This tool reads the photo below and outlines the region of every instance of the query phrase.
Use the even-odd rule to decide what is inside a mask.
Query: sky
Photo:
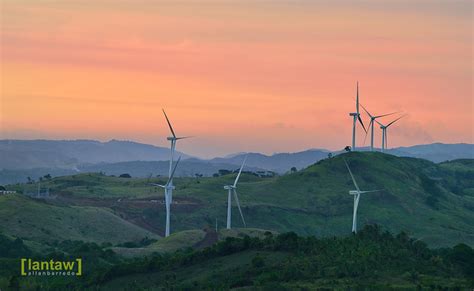
[[[248,0],[226,1],[76,0],[72,1],[0,0],[1,6],[1,60],[0,139],[63,139],[130,140],[168,147],[166,136],[170,133],[161,110],[165,109],[178,135],[190,135],[195,137],[178,142],[178,150],[202,157],[210,157],[245,151],[268,153],[292,152],[313,148],[341,149],[351,143],[352,118],[348,115],[355,110],[356,81],[360,84],[360,101],[373,115],[401,111],[408,116],[388,128],[388,147],[437,142],[474,142],[473,65],[473,5],[471,1],[444,0],[348,1],[252,1]],[[363,145],[365,134],[358,126],[357,145]],[[380,147],[380,129],[376,127],[375,146]],[[398,115],[394,115],[380,120],[386,124]]]

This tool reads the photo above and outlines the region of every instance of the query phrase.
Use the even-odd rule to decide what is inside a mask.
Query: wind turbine
[[[356,103],[356,112],[351,113],[348,115],[353,116],[352,141],[352,148],[353,152],[355,150],[356,138],[356,129],[357,119],[359,122],[362,126],[365,132],[367,132],[367,131],[360,116],[359,109],[359,90],[358,81],[357,84]]]
[[[168,237],[170,234],[170,209],[172,201],[172,192],[175,188],[172,183],[175,172],[178,165],[180,161],[181,157],[179,157],[170,175],[166,184],[164,185],[152,183],[151,185],[156,186],[163,188],[164,188],[165,192],[165,196],[166,216],[166,222],[165,237]]]
[[[403,115],[398,118],[389,123],[390,124],[384,125],[376,120],[376,121],[380,126],[380,127],[382,130],[382,144],[381,151],[384,152],[387,147],[388,142],[387,141],[387,128],[391,125],[395,123],[397,121],[406,116],[407,115]]]
[[[353,182],[356,189],[357,190],[350,190],[349,193],[350,195],[354,195],[354,201],[353,216],[352,231],[353,233],[357,233],[357,211],[359,203],[360,198],[360,194],[380,191],[381,190],[362,191],[360,190],[352,173],[345,159],[344,158],[344,162],[349,172]]]
[[[171,175],[172,167],[176,145],[177,140],[188,138],[191,136],[179,137],[177,137],[170,122],[164,109],[162,109],[167,122],[172,136],[167,137],[167,141],[168,139],[171,143],[170,152],[170,160],[169,171],[169,175]]]
[[[376,121],[376,119],[394,114],[399,112],[394,112],[387,114],[375,116],[368,112],[368,110],[361,104],[362,107],[367,114],[370,118],[371,119],[369,124],[367,128],[371,129],[371,146],[370,148],[372,152],[374,149],[374,121]],[[365,142],[365,138],[367,137],[368,131],[367,130],[364,140],[364,144]]]
[[[233,193],[237,205],[243,222],[245,228],[246,225],[240,205],[238,197],[236,190],[238,181],[247,158],[247,156],[245,156],[244,160],[241,166],[233,185],[228,185],[224,186],[224,189],[228,190],[228,194],[227,213],[227,224],[226,228],[231,230],[231,205],[232,197],[231,199],[232,193]]]
[[[177,137],[170,122],[164,109],[162,109],[172,135],[166,138],[171,142],[170,151],[170,155],[169,172],[169,176],[171,176],[173,162],[176,145],[177,140],[188,138],[192,137],[191,136],[179,137]],[[170,191],[170,203],[172,203],[172,188]],[[173,180],[171,180],[171,184],[169,185],[173,186]]]

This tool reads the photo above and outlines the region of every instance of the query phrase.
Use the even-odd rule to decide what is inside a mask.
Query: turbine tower
[[[228,190],[227,214],[227,224],[226,228],[231,230],[231,210],[232,192],[234,195],[234,197],[240,213],[244,226],[245,227],[246,225],[240,205],[238,197],[236,190],[238,181],[247,158],[247,156],[245,156],[244,160],[241,166],[233,185],[228,185],[224,186],[224,189]]]
[[[362,120],[360,116],[359,109],[359,90],[358,81],[357,83],[356,102],[356,112],[350,113],[349,115],[353,117],[352,139],[352,150],[355,151],[356,145],[356,129],[357,119],[359,122],[362,126],[365,132],[367,132],[364,125]]]
[[[407,115],[403,115],[398,118],[389,123],[390,124],[384,125],[376,120],[376,121],[380,126],[380,127],[382,130],[382,144],[381,151],[384,152],[387,148],[387,143],[388,145],[387,138],[387,128],[391,125],[395,123],[397,121],[406,116]]]
[[[354,203],[353,214],[352,231],[353,233],[357,233],[357,211],[359,203],[360,198],[360,194],[374,192],[380,191],[381,190],[362,191],[360,190],[352,173],[345,159],[344,158],[344,162],[349,172],[353,182],[356,189],[357,190],[350,190],[349,193],[350,195],[354,195]]]
[[[360,105],[364,110],[370,118],[370,122],[367,128],[371,130],[371,145],[370,147],[371,151],[374,151],[374,121],[376,121],[376,119],[387,116],[397,113],[398,112],[394,112],[387,114],[375,116],[370,113],[369,112],[361,103]],[[367,130],[364,140],[364,144],[365,142],[365,138],[367,137],[368,131]]]
[[[181,157],[179,157],[170,175],[166,184],[164,185],[151,183],[153,184],[150,185],[157,186],[165,189],[165,195],[166,217],[166,222],[165,237],[168,237],[170,234],[170,214],[172,199],[172,192],[175,188],[172,183],[175,172],[178,165],[180,161]]]
[[[177,137],[165,111],[162,109],[163,112],[170,130],[172,136],[167,137],[167,140],[169,140],[171,144],[170,149],[170,154],[169,173],[169,177],[171,177],[168,182],[169,186],[167,192],[166,190],[169,207],[168,205],[167,208],[169,208],[172,203],[172,193],[174,188],[173,185],[173,177],[172,173],[174,156],[176,145],[177,140],[188,138],[189,138],[189,136],[183,137]],[[169,236],[169,218],[167,218],[167,226],[165,236]]]

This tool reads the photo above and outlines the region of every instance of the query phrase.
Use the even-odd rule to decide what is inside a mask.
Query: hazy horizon
[[[389,129],[388,147],[437,142],[450,143],[474,143],[472,84],[472,1],[374,1],[358,3],[351,1],[252,2],[248,1],[203,2],[131,1],[101,1],[59,1],[44,3],[33,1],[3,1],[1,27],[2,51],[0,119],[0,139],[59,139],[130,140],[168,147],[165,137],[169,134],[161,108],[166,110],[178,135],[191,135],[195,138],[178,142],[178,150],[201,157],[220,156],[235,152],[250,151],[267,153],[300,151],[310,148],[340,149],[350,144],[352,122],[348,113],[354,111],[356,81],[360,82],[360,101],[376,115],[400,110],[410,115]],[[380,129],[376,127],[375,146],[380,147]],[[359,126],[357,144],[362,145],[364,134]]]
[[[177,150],[191,156],[195,158],[204,159],[208,159],[226,157],[233,156],[238,154],[247,153],[252,153],[263,154],[269,156],[277,154],[281,154],[288,153],[290,154],[295,153],[312,150],[317,150],[335,152],[345,150],[342,148],[335,148],[311,147],[303,149],[294,151],[285,150],[274,152],[269,152],[253,150],[243,151],[229,152],[221,154],[209,155],[197,155],[177,148]],[[169,143],[156,144],[140,142],[135,140],[117,139],[116,138],[108,140],[88,139],[47,139],[39,138],[37,139],[0,139],[0,141],[14,140],[27,141],[73,141],[91,141],[105,143],[114,141],[121,142],[128,142],[137,143],[159,147],[165,148],[169,148]],[[472,145],[473,143],[458,142],[448,143],[444,143],[433,141],[432,143],[428,143],[407,145],[405,147],[425,145],[435,144],[439,143],[444,144],[465,144]],[[366,145],[358,148],[370,149],[370,145]],[[375,146],[376,150],[380,150],[380,148]],[[397,146],[392,148],[398,148]],[[196,151],[199,152],[199,149]]]

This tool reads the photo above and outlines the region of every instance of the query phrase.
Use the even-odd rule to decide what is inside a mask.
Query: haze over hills
[[[111,163],[130,161],[157,161],[169,159],[169,148],[160,147],[129,141],[125,141],[111,140],[107,142],[101,142],[93,140],[0,140],[0,169],[20,169],[43,168],[67,168],[72,169],[82,164]],[[190,156],[180,152],[176,152],[184,159],[189,158]]]
[[[127,141],[112,140],[108,142],[103,142],[88,140],[57,141],[53,140],[0,140],[0,184],[23,182],[29,177],[36,179],[47,174],[55,176],[73,174],[77,172],[103,172],[109,175],[119,175],[123,173],[128,173],[135,177],[146,177],[150,175],[166,175],[170,165],[166,162],[169,158],[169,149],[167,148]],[[267,155],[259,153],[248,153],[247,165],[249,170],[258,171],[268,170],[281,174],[287,173],[293,166],[300,170],[328,156],[331,151],[322,149],[311,149],[294,153],[276,153],[272,155]],[[470,159],[474,158],[474,144],[447,144],[435,143],[433,144],[394,148],[386,152],[398,156],[423,158],[435,162],[466,158]],[[207,160],[196,158],[181,152],[176,154],[183,157],[183,166],[178,168],[176,176],[193,176],[198,173],[208,177],[220,169],[233,170],[240,165],[246,153],[232,154]],[[333,156],[344,151],[335,151]],[[367,146],[359,150],[367,151]]]
[[[399,147],[388,151],[388,153],[398,156],[411,157],[421,158],[435,162],[441,162],[458,159],[474,159],[474,145],[470,144],[462,143],[454,144],[432,143],[434,144],[418,145],[407,147]]]
[[[241,153],[228,157],[211,159],[209,162],[214,163],[226,163],[238,165],[242,163],[244,156],[248,155],[246,164],[249,166],[257,167],[270,170],[279,173],[284,173],[289,171],[293,167],[300,169],[304,168],[313,163],[327,157],[330,151],[326,150],[313,149],[294,153],[276,153],[271,156],[259,153]]]

